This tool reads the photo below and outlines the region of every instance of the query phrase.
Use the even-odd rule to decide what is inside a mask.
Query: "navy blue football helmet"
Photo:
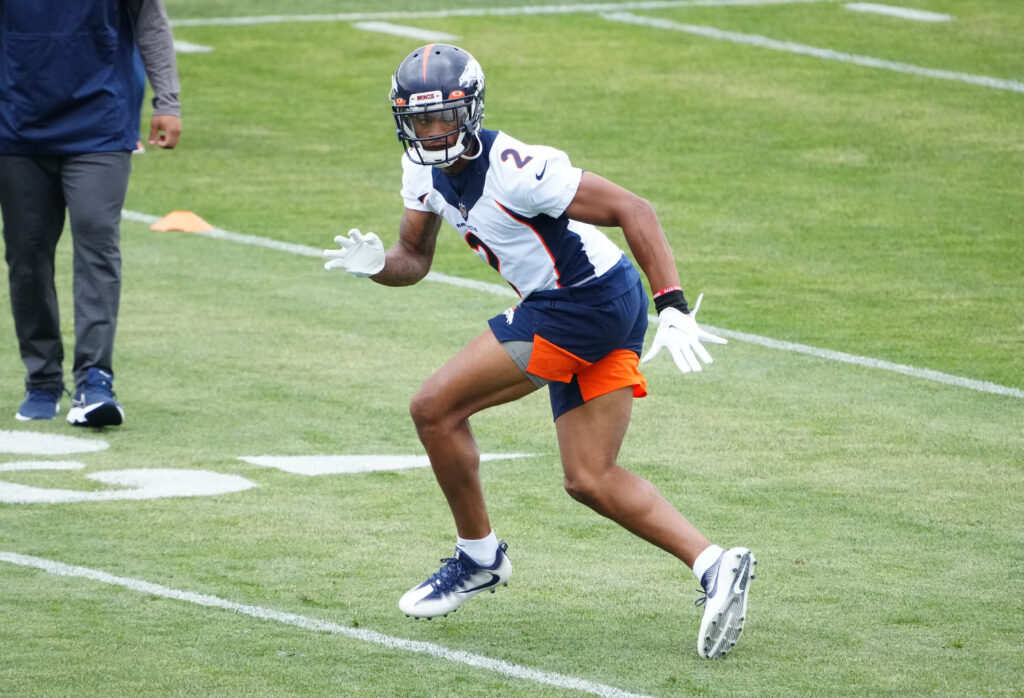
[[[431,44],[417,49],[404,59],[393,76],[390,97],[398,137],[410,159],[418,164],[445,168],[467,154],[479,139],[484,107],[484,74],[478,62],[465,50],[446,44]],[[452,127],[445,133],[438,134],[434,131],[427,137],[418,137],[416,125],[424,126],[437,120]],[[479,146],[469,160],[482,151]],[[458,136],[454,143],[448,143],[454,134]]]

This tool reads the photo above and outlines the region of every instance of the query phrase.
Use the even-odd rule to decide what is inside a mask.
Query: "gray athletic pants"
[[[0,156],[0,203],[12,310],[21,357],[27,369],[26,389],[63,388],[63,347],[54,274],[55,250],[64,226],[66,210],[72,232],[75,339],[73,375],[76,384],[82,381],[91,366],[112,370],[112,357],[121,289],[120,219],[131,168],[130,152],[103,152],[71,156],[43,157]]]

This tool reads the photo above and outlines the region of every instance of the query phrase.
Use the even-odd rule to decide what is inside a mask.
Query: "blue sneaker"
[[[94,367],[89,369],[85,380],[77,386],[67,418],[70,424],[78,426],[100,427],[121,425],[124,419],[124,411],[121,405],[116,401],[112,388],[113,374],[109,371]]]
[[[703,658],[719,658],[729,652],[741,635],[745,619],[750,580],[754,579],[753,568],[758,562],[747,548],[737,547],[725,551],[707,571],[701,581],[705,596],[696,601],[695,605],[704,605],[704,611],[698,637],[697,646],[699,656]]]
[[[18,421],[45,420],[53,419],[60,412],[61,389],[31,389],[26,392],[26,396],[15,417]]]
[[[454,557],[442,559],[443,567],[426,581],[404,594],[399,601],[399,608],[408,616],[431,619],[436,616],[444,616],[454,611],[463,603],[483,591],[494,592],[499,585],[506,585],[511,574],[512,567],[506,552],[508,546],[505,541],[500,541],[495,560],[491,566],[481,566],[458,548]]]

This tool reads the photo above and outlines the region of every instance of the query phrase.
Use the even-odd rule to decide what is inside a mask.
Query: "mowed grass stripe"
[[[732,340],[746,342],[773,349],[794,352],[828,360],[898,373],[914,378],[932,381],[956,387],[963,388],[1020,399],[1024,399],[1024,390],[993,383],[863,356],[801,344],[713,326],[705,325],[708,330]],[[214,228],[210,231],[194,233],[208,237],[249,245],[259,246],[309,257],[322,257],[322,249]],[[430,271],[424,280],[442,283],[516,299],[515,295],[508,287]],[[156,216],[124,209],[122,213],[123,218],[136,222],[151,224],[160,219]],[[651,315],[650,320],[656,323],[658,317]]]
[[[319,14],[279,14],[273,15],[180,19],[171,21],[172,27],[209,26],[247,26],[260,24],[334,22],[349,22],[400,19],[432,19],[504,16],[524,16],[578,14],[634,10],[655,10],[694,7],[732,7],[837,2],[837,0],[652,0],[635,2],[549,5],[536,5],[521,7],[476,8],[420,11],[358,12]]]
[[[538,670],[484,656],[447,648],[437,644],[394,637],[369,630],[343,626],[335,623],[253,605],[237,603],[211,595],[175,589],[138,579],[116,576],[102,571],[80,566],[74,566],[51,560],[9,552],[0,551],[0,561],[25,567],[35,568],[57,576],[87,579],[162,598],[184,601],[188,603],[231,611],[263,620],[267,620],[315,631],[333,634],[394,649],[429,655],[438,658],[501,674],[511,678],[573,690],[609,698],[647,698],[642,694],[635,694],[610,686],[566,675]]]
[[[993,89],[1010,91],[1024,94],[1024,83],[1018,81],[920,66],[790,42],[777,40],[763,36],[724,30],[713,27],[687,24],[660,18],[646,17],[627,12],[601,14],[605,20],[685,33],[738,44],[787,52],[819,59],[853,64],[859,66],[886,70],[930,78],[955,81]]]

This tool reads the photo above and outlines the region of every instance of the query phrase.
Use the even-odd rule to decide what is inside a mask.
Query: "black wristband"
[[[685,314],[689,314],[690,311],[682,290],[677,289],[665,293],[654,298],[655,307],[658,314],[668,307],[673,307]]]

